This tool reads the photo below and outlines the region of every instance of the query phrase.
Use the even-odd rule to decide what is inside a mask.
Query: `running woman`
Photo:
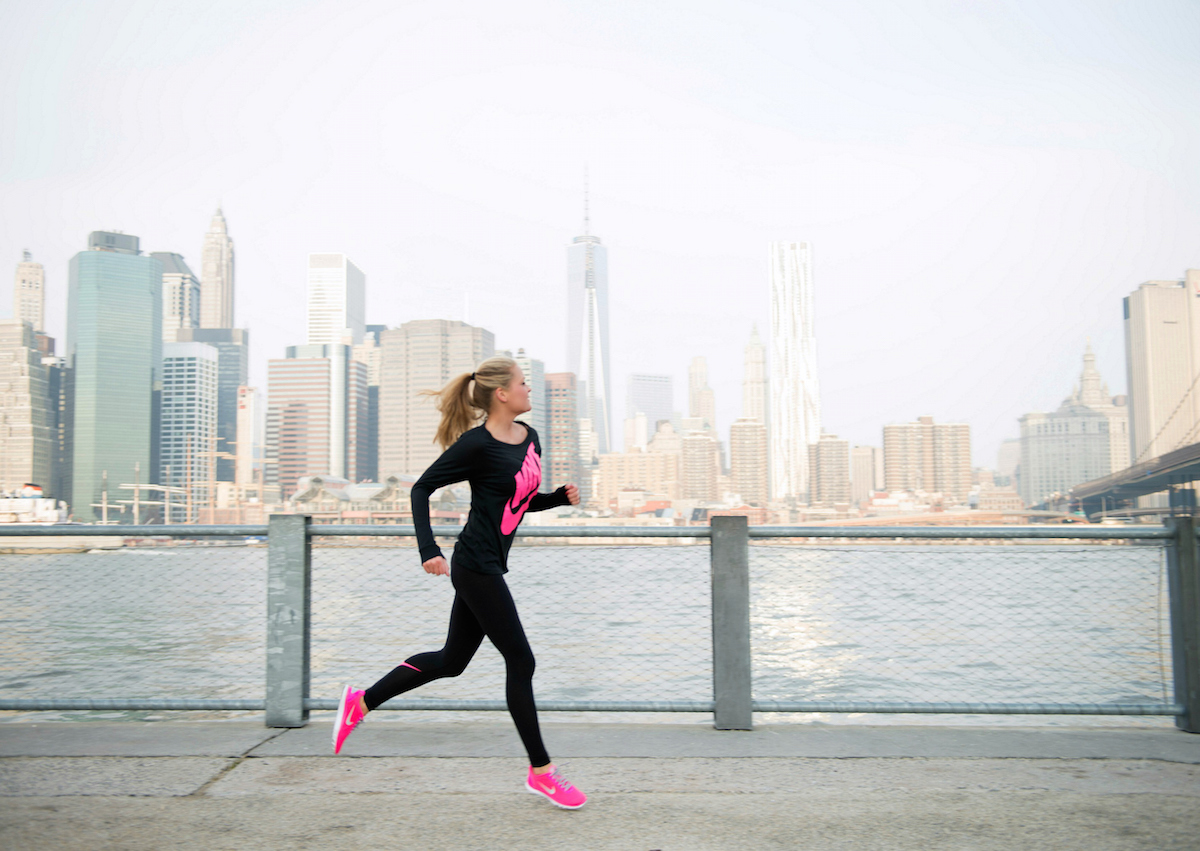
[[[514,418],[531,409],[530,390],[517,363],[508,357],[493,357],[480,364],[474,373],[463,373],[435,394],[442,417],[436,436],[444,451],[412,487],[411,496],[414,523],[423,566],[427,574],[449,575],[455,591],[446,643],[441,650],[413,655],[365,691],[345,686],[333,731],[334,753],[338,753],[347,737],[367,713],[391,698],[440,678],[460,676],[487,635],[504,658],[507,670],[506,693],[508,708],[530,759],[525,788],[562,808],[577,809],[586,802],[586,796],[563,778],[552,763],[541,738],[532,685],[535,661],[504,576],[513,536],[525,512],[579,503],[578,487],[570,483],[549,494],[537,493],[541,480],[541,446],[536,431]],[[439,488],[466,480],[470,483],[472,508],[457,540],[449,567],[431,531],[429,508],[430,495]]]

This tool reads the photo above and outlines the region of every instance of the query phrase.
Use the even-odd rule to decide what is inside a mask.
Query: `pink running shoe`
[[[531,765],[526,782],[527,791],[545,796],[556,806],[567,809],[577,809],[583,806],[587,800],[587,796],[563,778],[557,768],[552,767],[550,772],[538,774],[534,772]]]
[[[365,716],[360,707],[360,699],[365,692],[361,690],[355,690],[348,684],[344,690],[339,706],[333,729],[333,746],[335,754],[339,753],[346,739]]]

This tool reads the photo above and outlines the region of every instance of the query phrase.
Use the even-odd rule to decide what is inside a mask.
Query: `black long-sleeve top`
[[[522,443],[515,445],[498,440],[481,425],[466,432],[429,467],[412,487],[411,498],[414,523],[422,562],[443,554],[434,537],[430,524],[429,499],[434,490],[466,480],[471,487],[471,507],[466,523],[456,542],[453,556],[455,563],[479,573],[502,574],[507,572],[507,558],[516,529],[526,511],[538,511],[569,504],[564,486],[550,494],[537,493],[541,480],[541,447],[535,430],[525,424],[528,434]]]

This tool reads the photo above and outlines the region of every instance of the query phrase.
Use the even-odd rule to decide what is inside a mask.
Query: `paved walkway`
[[[508,722],[438,723],[369,722],[352,736],[341,758],[330,755],[328,720],[318,720],[303,730],[269,730],[254,722],[14,722],[0,725],[0,849],[354,849],[601,849],[683,851],[690,849],[1190,849],[1200,848],[1200,736],[1162,729],[773,726],[746,732],[718,732],[699,725],[548,723],[545,739],[565,773],[592,797],[578,812],[562,812],[523,790],[524,763],[517,739]]]

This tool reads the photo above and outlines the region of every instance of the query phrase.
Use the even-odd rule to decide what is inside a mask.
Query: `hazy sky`
[[[18,2],[0,2],[0,314],[11,316],[12,270],[25,247],[47,268],[49,332],[64,337],[67,263],[93,229],[114,229],[141,236],[143,251],[179,251],[198,274],[202,236],[220,203],[237,245],[237,324],[252,329],[252,380],[265,388],[265,360],[304,340],[305,262],[309,251],[345,251],[367,275],[368,323],[395,325],[416,318],[466,318],[495,332],[499,348],[523,347],[553,370],[565,369],[565,245],[581,230],[584,165],[591,171],[591,228],[609,247],[613,382],[618,430],[629,372],[672,372],[683,408],[689,359],[707,356],[722,432],[741,411],[742,350],[754,322],[769,331],[767,243],[780,238],[813,244],[823,427],[858,444],[880,445],[882,425],[926,415],[972,424],[975,463],[992,466],[1000,440],[1018,434],[1017,416],[1056,407],[1076,380],[1089,336],[1112,392],[1125,391],[1121,298],[1146,279],[1179,278],[1200,261],[1200,9],[1196,2],[479,2]]]

